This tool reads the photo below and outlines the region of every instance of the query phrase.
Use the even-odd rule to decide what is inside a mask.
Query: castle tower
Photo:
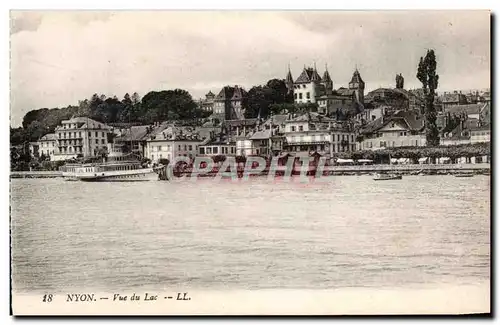
[[[356,99],[359,103],[364,104],[364,94],[365,84],[361,77],[359,72],[357,68],[356,68],[354,73],[349,84],[349,89],[355,90],[355,93]]]
[[[326,95],[328,95],[332,94],[333,88],[333,82],[329,74],[328,69],[326,64],[325,67],[325,71],[323,75],[322,82],[325,88]]]
[[[290,65],[288,65],[288,72],[285,80],[285,84],[288,90],[289,95],[290,94],[293,93],[294,85],[294,83],[290,68]]]
[[[314,69],[311,77],[311,81],[314,83],[319,84],[321,82],[321,78],[318,73],[316,67],[316,63],[314,63]]]

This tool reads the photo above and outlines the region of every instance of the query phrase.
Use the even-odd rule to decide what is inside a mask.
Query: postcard
[[[486,10],[442,11],[70,11],[13,10],[10,17],[10,185],[11,303],[13,315],[430,315],[491,314],[491,76],[491,12]]]

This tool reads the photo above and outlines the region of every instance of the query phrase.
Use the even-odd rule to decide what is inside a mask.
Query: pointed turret
[[[327,65],[325,63],[325,71],[323,75],[322,82],[322,83],[325,87],[325,91],[327,95],[330,95],[332,93],[333,89],[333,82],[329,74]]]
[[[316,63],[314,63],[314,69],[312,73],[311,80],[313,82],[321,82],[321,78],[317,71],[316,67]]]
[[[364,104],[364,94],[365,84],[361,77],[361,76],[357,68],[358,67],[356,67],[350,82],[349,85],[349,89],[355,90],[356,99],[359,103]]]
[[[290,68],[290,63],[288,66],[288,72],[285,80],[285,84],[287,88],[289,93],[293,92],[293,83],[294,85],[293,79]]]

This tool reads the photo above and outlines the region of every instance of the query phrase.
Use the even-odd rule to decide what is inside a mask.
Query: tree
[[[142,111],[142,115],[146,115],[146,119],[148,123],[171,119],[191,119],[201,115],[197,106],[188,92],[181,89],[174,89],[176,90],[158,91],[151,91],[143,97],[141,105]]]
[[[417,77],[423,86],[425,101],[425,114],[426,122],[425,124],[427,144],[431,146],[435,146],[439,145],[439,132],[436,123],[437,114],[434,105],[434,101],[439,77],[436,73],[436,69],[437,65],[434,50],[428,50],[425,58],[421,57],[420,60],[417,72]]]
[[[261,117],[266,116],[271,103],[268,98],[265,87],[259,86],[254,86],[248,91],[247,98],[247,108],[245,111],[245,118],[256,118],[260,114]]]
[[[293,96],[289,93],[284,80],[278,79],[271,79],[263,86],[253,86],[248,93],[247,108],[245,112],[245,118],[255,118],[259,116],[265,119],[272,111],[274,115],[281,108],[277,105],[293,104]],[[275,107],[273,112],[270,107]]]

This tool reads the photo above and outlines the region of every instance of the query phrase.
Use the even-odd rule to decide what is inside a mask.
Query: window
[[[205,148],[204,147],[200,147],[199,151],[200,149],[200,154],[205,154]]]
[[[351,135],[351,142],[354,142],[354,135]]]
[[[380,147],[385,147],[386,146],[386,142],[384,141],[380,141]]]
[[[299,126],[299,131],[303,131],[303,126],[301,126],[303,125]]]
[[[337,142],[340,142],[340,136],[341,135],[337,134]]]
[[[162,151],[162,146],[160,145],[161,146],[157,146],[157,151]]]
[[[83,137],[82,136],[80,131],[79,134],[79,138]]]
[[[295,132],[296,129],[295,126],[291,126],[291,131],[294,132]]]
[[[309,99],[310,99],[310,92],[307,92],[306,94],[306,98]]]
[[[102,133],[102,137],[106,136],[105,135],[103,131]]]
[[[294,96],[295,99],[297,99],[297,93],[295,93]]]
[[[98,132],[96,130],[95,135],[97,138],[98,136]]]
[[[181,145],[178,145],[178,149],[180,152],[181,149]]]
[[[218,154],[218,147],[213,147],[213,154]]]
[[[302,93],[299,93],[299,99],[302,99]]]
[[[206,154],[212,154],[212,148],[211,147],[207,147],[206,150]]]
[[[235,148],[233,147],[231,147],[231,153],[234,154]]]
[[[193,150],[192,145],[188,145],[190,146],[188,147],[191,152]]]
[[[306,87],[306,85],[304,83],[303,86],[304,90]]]
[[[105,139],[102,139],[102,144],[105,144]]]
[[[59,139],[61,139],[61,133],[59,133]]]
[[[99,143],[98,139],[96,139],[95,142],[97,145]]]
[[[186,152],[187,149],[187,145],[184,145],[184,149]]]
[[[89,139],[91,136],[91,132],[88,132]]]

